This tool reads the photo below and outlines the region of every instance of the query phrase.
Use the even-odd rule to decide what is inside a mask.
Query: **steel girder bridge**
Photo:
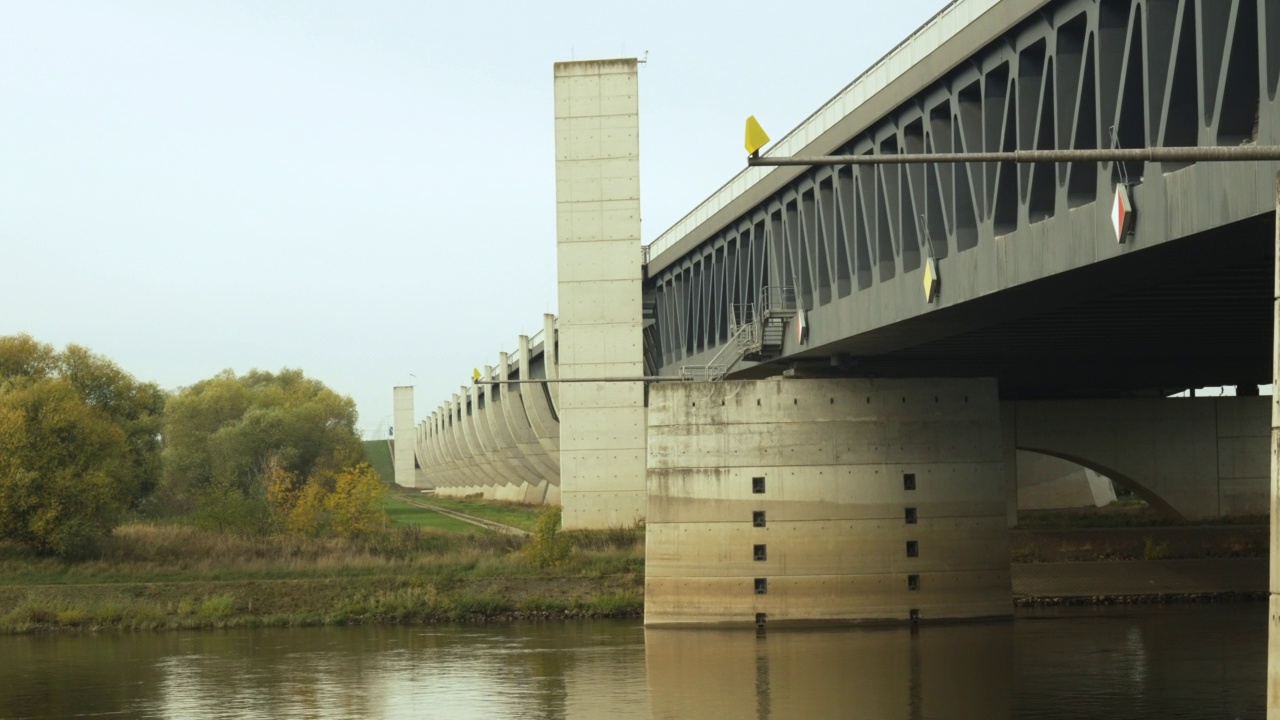
[[[1275,163],[1086,163],[1036,164],[980,163],[748,169],[647,249],[647,374],[677,375],[691,367],[720,366],[733,377],[760,377],[787,367],[812,376],[995,376],[1007,397],[1056,397],[1143,394],[1197,385],[1269,383]],[[769,153],[875,155],[1033,150],[1277,144],[1280,139],[1280,0],[958,0],[771,149]],[[775,346],[741,349],[743,317],[759,317],[779,290],[795,299],[790,329]],[[1118,193],[1130,205],[1132,225],[1113,225]]]

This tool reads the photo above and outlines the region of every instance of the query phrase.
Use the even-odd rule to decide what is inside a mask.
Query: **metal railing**
[[[797,309],[795,288],[788,286],[766,286],[761,289],[761,313],[762,317],[772,314],[785,313],[794,313]]]
[[[724,377],[729,369],[724,365],[708,364],[706,365],[690,365],[681,367],[679,375],[680,380],[686,382],[711,382],[718,381]]]
[[[720,381],[736,363],[741,360],[745,352],[744,341],[748,341],[755,335],[757,325],[753,321],[732,327],[730,336],[710,362],[704,365],[690,365],[682,366],[680,370],[680,379],[686,381]],[[732,349],[732,358],[727,360],[724,356]]]

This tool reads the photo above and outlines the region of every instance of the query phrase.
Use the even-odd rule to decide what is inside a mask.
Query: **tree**
[[[286,369],[277,374],[254,370],[240,377],[229,370],[177,392],[165,409],[164,485],[172,491],[193,501],[203,489],[213,485],[232,485],[248,495],[284,477],[296,486],[272,491],[292,495],[313,475],[339,472],[361,458],[362,445],[355,429],[356,413],[352,399],[338,395],[317,380],[306,378],[300,370]]]
[[[353,467],[346,468],[337,475],[334,489],[325,500],[326,507],[329,511],[334,531],[341,536],[350,539],[368,537],[383,527],[385,519],[382,502],[386,489],[378,473],[367,463],[361,463]]]
[[[40,551],[70,557],[88,554],[118,524],[125,510],[154,488],[160,472],[158,427],[165,396],[155,384],[140,383],[109,360],[72,344],[61,353],[27,335],[0,337],[0,537],[24,543]]]
[[[139,382],[109,359],[95,354],[83,347],[72,344],[59,354],[51,345],[37,342],[28,334],[0,337],[0,393],[6,388],[17,388],[47,379],[58,378],[68,382],[85,404],[103,413],[125,433],[133,487],[128,492],[130,504],[151,493],[158,484],[161,474],[161,431],[166,395],[156,384]]]

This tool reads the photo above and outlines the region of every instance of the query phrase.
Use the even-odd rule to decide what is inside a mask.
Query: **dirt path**
[[[421,508],[436,512],[486,529],[505,534],[521,536],[529,536],[529,532],[523,529],[451,510],[447,510],[401,494],[396,497],[406,503]]]

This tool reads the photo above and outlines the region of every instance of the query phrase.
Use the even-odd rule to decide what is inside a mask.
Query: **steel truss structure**
[[[855,155],[997,152],[1032,150],[1242,145],[1277,138],[1276,92],[1280,76],[1280,0],[1055,0],[832,152]],[[1139,184],[1150,175],[1174,173],[1191,163],[1079,163],[1019,166],[1011,163],[834,166],[812,168],[645,283],[656,326],[646,333],[649,355],[668,368],[730,341],[732,307],[758,303],[764,286],[793,286],[802,311],[856,297],[935,260],[961,254],[1094,203],[1110,204],[1116,183]]]

